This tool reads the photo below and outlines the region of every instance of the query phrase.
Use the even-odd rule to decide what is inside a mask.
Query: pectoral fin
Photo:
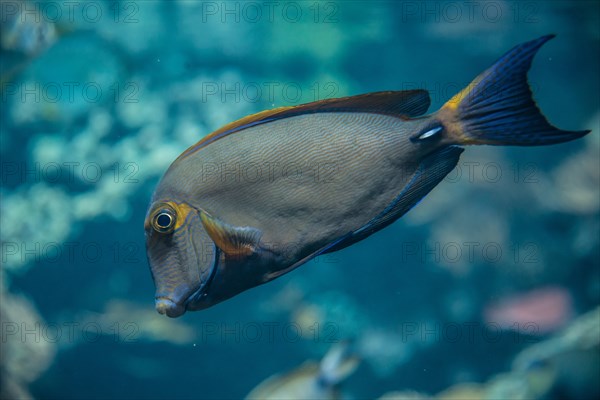
[[[348,234],[341,237],[330,243],[329,243],[318,250],[301,259],[295,263],[288,267],[282,270],[276,271],[265,275],[264,282],[267,282],[285,274],[291,271],[307,262],[316,257],[320,255],[331,251],[330,249],[345,241],[346,239],[350,237],[352,233],[348,233]]]
[[[237,258],[248,256],[256,252],[258,248],[259,242],[262,232],[256,228],[248,227],[237,227],[226,223],[210,215],[206,211],[201,211],[201,220],[204,227],[210,237],[219,249],[224,252],[226,256]]]

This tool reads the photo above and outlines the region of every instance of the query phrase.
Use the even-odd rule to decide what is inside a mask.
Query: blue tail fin
[[[446,128],[449,139],[456,144],[481,144],[530,146],[545,145],[569,141],[585,135],[591,131],[564,131],[552,126],[541,113],[534,100],[527,79],[527,73],[531,66],[533,58],[542,45],[555,36],[547,35],[535,40],[518,45],[504,55],[493,65],[477,77],[472,83],[451,99],[438,112],[438,116]]]

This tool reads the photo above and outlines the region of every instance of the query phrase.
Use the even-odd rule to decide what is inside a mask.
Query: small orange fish
[[[545,36],[514,47],[435,113],[425,115],[430,105],[429,93],[424,90],[378,92],[264,111],[224,126],[188,149],[174,161],[156,188],[145,221],[147,254],[156,288],[155,301],[158,312],[175,318],[188,310],[204,309],[246,290],[274,279],[322,254],[339,250],[359,241],[397,220],[429,193],[456,165],[465,145],[474,144],[534,146],[565,142],[585,136],[590,131],[564,131],[551,126],[537,108],[527,81],[527,72],[538,49],[553,36]],[[216,179],[211,174],[217,166],[225,166],[226,172]]]

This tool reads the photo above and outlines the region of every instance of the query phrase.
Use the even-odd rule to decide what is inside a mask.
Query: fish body
[[[18,1],[4,2],[0,5],[0,53],[2,53],[2,63],[0,63],[0,83],[2,87],[9,82],[13,81],[18,74],[29,65],[32,60],[54,44],[65,31],[49,20],[38,4],[27,1],[19,0]]]
[[[397,220],[426,195],[455,167],[463,150],[461,145],[476,144],[511,145],[544,145],[572,140],[588,133],[559,130],[548,123],[533,102],[526,75],[536,51],[552,36],[547,36],[515,47],[436,112],[426,115],[430,102],[428,93],[422,90],[379,92],[265,111],[226,125],[188,149],[169,167],[154,193],[145,222],[148,257],[156,287],[156,309],[174,318],[189,310],[204,309],[246,290],[281,276],[320,254],[339,250],[361,240]]]
[[[0,48],[4,50],[10,50],[26,54],[30,56],[35,56],[48,47],[57,39],[57,30],[55,24],[50,21],[40,7],[40,6],[27,1],[6,2],[0,9]]]
[[[268,379],[262,383],[247,396],[248,400],[254,399],[259,400],[278,399],[283,400],[310,399],[335,399],[339,398],[336,390],[331,387],[322,386],[318,379],[319,371],[319,367],[318,363],[312,362],[307,362],[294,371],[282,376],[277,375]]]
[[[347,343],[339,343],[331,348],[320,363],[313,361],[308,361],[289,373],[275,375],[267,379],[256,387],[247,395],[246,400],[295,400],[299,399],[310,400],[329,400],[340,399],[339,383],[355,371],[359,362],[357,358],[348,354]]]

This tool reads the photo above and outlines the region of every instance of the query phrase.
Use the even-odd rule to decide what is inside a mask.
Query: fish
[[[426,90],[386,91],[318,101],[301,105],[266,110],[223,126],[187,149],[170,165],[154,190],[144,222],[147,255],[155,288],[155,309],[168,317],[179,317],[186,312],[205,309],[286,274],[316,257],[346,248],[391,224],[410,210],[454,169],[466,145],[500,145],[533,146],[556,144],[581,138],[590,132],[560,130],[549,123],[535,103],[527,78],[535,53],[555,35],[547,35],[514,47],[435,112],[427,114],[431,100]]]
[[[43,11],[36,4],[21,0],[6,4],[0,8],[0,31],[2,35],[0,38],[0,48],[3,50],[11,50],[33,56],[50,46],[57,38],[57,29],[55,24],[45,17]]]
[[[299,399],[312,400],[342,399],[339,384],[356,370],[361,360],[356,356],[349,353],[349,342],[339,342],[334,345],[323,358],[320,363],[313,361],[307,361],[292,371],[285,374],[278,374],[268,378],[257,386],[247,395],[246,400],[266,400],[273,399],[281,400],[288,399],[292,400]]]
[[[534,344],[521,351],[512,362],[512,374],[527,377],[528,389],[527,396],[522,397],[542,400],[557,399],[571,399],[598,398],[600,394],[600,341],[600,307],[597,306],[581,315],[577,316],[568,326],[548,339]]]
[[[494,324],[504,330],[512,330],[534,336],[542,336],[553,332],[565,326],[572,318],[574,314],[573,300],[568,290],[559,286],[545,286],[525,293],[512,295],[494,302],[485,307],[483,318],[489,324]]]
[[[3,61],[0,65],[0,83],[3,87],[7,83],[16,79],[19,74],[37,57],[57,42],[61,35],[67,32],[67,29],[58,26],[47,18],[40,6],[28,1],[20,0],[16,1],[3,3],[0,9],[0,51]]]

